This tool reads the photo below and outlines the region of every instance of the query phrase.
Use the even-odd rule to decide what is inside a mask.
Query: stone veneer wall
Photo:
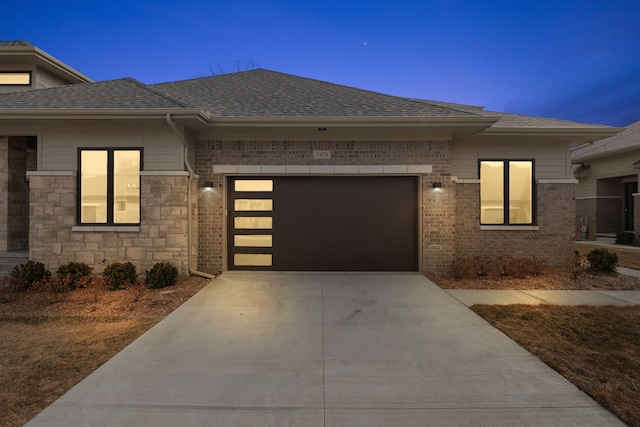
[[[563,266],[574,251],[574,241],[575,209],[573,201],[575,193],[575,184],[537,184],[537,220],[538,230],[481,230],[479,215],[479,183],[457,183],[457,192],[455,248],[457,255],[472,256],[486,255],[495,256],[507,254],[516,257],[538,256],[546,260],[550,265]]]
[[[451,185],[449,160],[451,147],[449,141],[197,141],[196,146],[196,170],[201,182],[212,181],[213,188],[202,191],[199,202],[200,243],[199,248],[199,269],[209,272],[224,271],[224,251],[225,219],[223,206],[225,186],[223,174],[213,172],[213,165],[406,165],[432,165],[432,173],[421,174],[422,192],[422,270],[428,273],[447,271],[453,258],[453,218],[449,213],[453,211],[455,188]],[[331,150],[331,159],[322,160],[313,158],[313,150]],[[438,192],[432,188],[432,182],[442,182],[442,191]]]
[[[581,230],[581,225],[580,216],[587,221],[587,240],[595,240],[596,236],[596,198],[589,198],[587,199],[576,199],[575,238],[577,240],[584,240],[583,234]]]
[[[157,262],[172,262],[182,274],[188,274],[187,215],[187,193],[188,177],[184,175],[167,175],[150,172],[143,173],[141,180],[141,223],[138,231],[136,227],[74,227],[76,222],[76,173],[47,175],[45,171],[30,174],[30,214],[29,253],[30,259],[44,263],[52,271],[62,264],[72,261],[85,263],[93,267],[95,272],[100,273],[111,262],[132,262],[141,276]],[[197,260],[197,249],[193,249],[194,261]],[[197,181],[192,188],[197,190]],[[198,195],[194,191],[194,200]],[[193,246],[197,248],[197,239]]]

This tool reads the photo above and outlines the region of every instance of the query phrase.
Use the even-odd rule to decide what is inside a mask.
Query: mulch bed
[[[493,289],[514,290],[640,290],[640,278],[609,272],[582,272],[574,279],[567,271],[549,269],[542,274],[521,278],[488,276],[457,279],[449,276],[432,276],[428,278],[442,288],[447,289],[482,289],[489,290]]]

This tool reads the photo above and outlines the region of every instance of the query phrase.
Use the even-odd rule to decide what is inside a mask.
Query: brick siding
[[[537,184],[537,220],[538,230],[519,230],[515,227],[509,230],[481,230],[479,215],[479,184],[468,184],[458,183],[457,186],[455,249],[456,256],[477,256],[481,255],[496,256],[507,254],[516,257],[538,256],[546,260],[551,265],[562,266],[574,250],[574,235],[575,211],[572,201],[575,193],[575,184]]]
[[[452,211],[454,203],[450,175],[450,143],[446,141],[197,141],[196,146],[196,170],[201,182],[212,181],[213,188],[201,191],[199,205],[200,244],[199,249],[199,269],[209,272],[224,271],[224,249],[225,219],[223,207],[224,193],[224,176],[213,172],[213,165],[432,165],[432,173],[421,174],[422,192],[422,265],[425,272],[445,271],[453,258],[453,243],[451,237],[453,230],[453,218],[448,213]],[[331,150],[331,158],[324,160],[313,158],[313,150]],[[442,191],[436,192],[432,187],[432,182],[442,182]]]
[[[597,214],[596,225],[596,233],[616,233],[623,230],[623,223],[624,201],[622,197],[616,198],[596,198],[596,205]]]

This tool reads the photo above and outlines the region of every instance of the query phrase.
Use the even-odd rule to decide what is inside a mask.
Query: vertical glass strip
[[[131,224],[140,222],[140,152],[136,150],[115,150],[114,155],[114,223],[127,223]]]
[[[509,224],[532,224],[533,211],[533,191],[532,187],[533,177],[533,165],[531,161],[511,161],[509,164]]]
[[[482,161],[480,165],[480,204],[481,224],[504,224],[504,162],[500,161]]]
[[[81,152],[81,191],[80,198],[81,208],[80,219],[81,223],[107,223],[107,178],[108,156],[107,151],[97,150],[85,150]]]

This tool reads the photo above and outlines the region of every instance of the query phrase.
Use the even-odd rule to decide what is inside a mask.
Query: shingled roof
[[[627,151],[633,149],[640,149],[640,120],[626,127],[625,130],[614,136],[596,141],[589,145],[578,149],[572,152],[572,160],[583,160],[588,158],[597,157],[608,154]]]
[[[214,116],[227,117],[479,117],[475,113],[455,110],[439,105],[402,98],[311,79],[260,69],[243,72],[153,85],[157,89],[189,104],[207,110]]]
[[[26,41],[20,40],[15,40],[11,41],[0,41],[0,46],[5,47],[29,47],[33,47],[34,46],[30,43]]]
[[[0,94],[0,109],[164,109],[188,108],[186,104],[134,79],[126,78],[125,79],[113,80],[94,83],[78,84],[29,91]]]
[[[261,69],[244,72],[149,85],[130,78],[93,83],[89,83],[0,95],[0,110],[41,109],[120,109],[124,110],[161,109],[177,109],[204,110],[214,118],[381,118],[491,119],[498,120],[490,128],[495,131],[517,129],[608,132],[616,128],[567,121],[489,111],[482,107],[427,100],[398,97],[307,78]]]
[[[493,124],[492,128],[533,128],[562,129],[612,129],[608,126],[589,124],[564,120],[532,116],[521,115],[508,113],[485,110],[484,107],[435,101],[423,101],[429,103],[446,106],[450,108],[473,113],[483,116],[490,117],[500,117],[499,121]]]

